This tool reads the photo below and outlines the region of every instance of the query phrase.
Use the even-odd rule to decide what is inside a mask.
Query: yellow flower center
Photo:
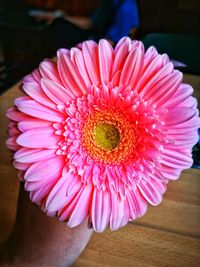
[[[128,159],[132,156],[135,148],[137,138],[137,134],[134,126],[128,119],[124,114],[118,113],[113,110],[101,110],[103,111],[98,111],[93,114],[89,115],[85,122],[83,129],[82,136],[82,143],[83,147],[91,157],[95,160],[106,163],[119,163]]]
[[[104,123],[99,123],[96,127],[94,133],[94,139],[97,144],[104,149],[112,150],[118,146],[120,138],[120,134],[118,129],[112,124]]]

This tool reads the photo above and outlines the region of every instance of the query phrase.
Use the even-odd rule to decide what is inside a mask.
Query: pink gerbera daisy
[[[138,41],[132,41],[128,38],[122,38],[114,49],[107,40],[100,40],[98,44],[93,41],[87,41],[70,50],[60,49],[57,55],[57,62],[46,60],[41,63],[38,69],[23,79],[23,89],[26,95],[15,99],[15,106],[8,111],[10,138],[6,141],[9,148],[16,151],[14,155],[14,165],[19,171],[20,178],[24,181],[26,190],[30,192],[31,201],[38,203],[49,216],[58,216],[60,221],[67,221],[67,225],[71,227],[79,225],[87,218],[91,226],[98,232],[104,231],[109,224],[113,231],[146,213],[147,203],[158,205],[161,201],[169,180],[177,179],[183,169],[189,168],[192,164],[191,149],[198,139],[197,129],[200,125],[197,108],[197,100],[191,96],[193,91],[192,87],[182,82],[182,73],[174,69],[173,64],[169,62],[168,55],[159,55],[154,47],[150,47],[145,54],[143,44]]]

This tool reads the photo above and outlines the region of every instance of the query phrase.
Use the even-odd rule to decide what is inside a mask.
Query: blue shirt
[[[131,29],[131,28],[138,27],[139,25],[139,18],[137,1],[135,0],[124,0],[122,4],[119,7],[113,19],[113,23],[112,24],[109,28],[106,35],[108,38],[116,42],[121,38],[128,35]],[[117,6],[118,5],[120,0],[113,0],[113,4]]]

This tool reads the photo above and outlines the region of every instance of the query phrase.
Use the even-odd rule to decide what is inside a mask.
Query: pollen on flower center
[[[117,112],[113,110],[101,110],[103,111],[98,111],[93,114],[89,115],[87,119],[83,128],[82,137],[82,146],[92,158],[98,161],[106,163],[119,163],[128,159],[132,157],[135,147],[137,138],[137,134],[134,126],[127,118],[124,114]]]
[[[105,149],[111,150],[117,147],[119,143],[120,138],[120,134],[118,129],[112,124],[104,123],[99,123],[96,127],[94,133],[94,139],[97,144],[101,147]]]

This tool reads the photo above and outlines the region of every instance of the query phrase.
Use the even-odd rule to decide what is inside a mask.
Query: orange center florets
[[[98,111],[93,114],[88,116],[83,129],[82,140],[82,144],[85,149],[90,156],[95,160],[102,162],[109,163],[119,163],[126,160],[132,156],[134,150],[136,138],[136,133],[135,129],[133,125],[124,114],[118,113],[112,110],[104,110],[102,111]]]

